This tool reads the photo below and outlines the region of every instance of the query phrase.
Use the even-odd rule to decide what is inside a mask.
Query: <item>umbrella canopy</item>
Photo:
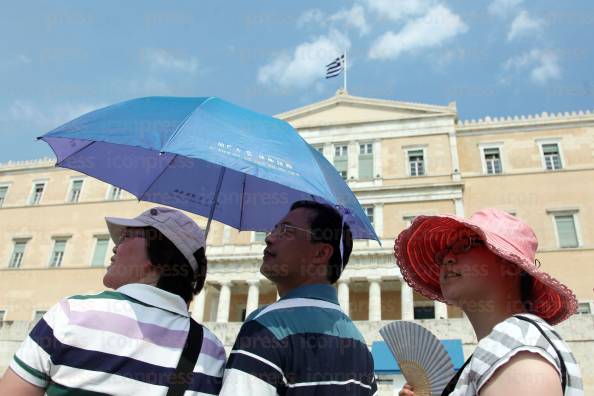
[[[281,120],[245,109],[215,97],[147,97],[126,101],[88,113],[61,126],[40,137],[51,146],[57,157],[57,166],[73,169],[129,191],[140,200],[164,204],[217,220],[240,230],[267,231],[286,213],[293,202],[303,199],[314,200],[337,206],[351,228],[354,239],[379,239],[353,193],[331,164],[287,123]]]

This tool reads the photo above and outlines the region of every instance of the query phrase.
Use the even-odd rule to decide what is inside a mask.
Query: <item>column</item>
[[[200,292],[196,297],[193,304],[192,317],[194,320],[200,323],[203,322],[204,318],[205,299],[207,291],[207,287],[206,283]]]
[[[383,176],[382,170],[381,145],[381,140],[378,140],[373,142],[373,151],[374,167],[373,165],[374,172],[373,177],[376,178],[379,174],[381,179]]]
[[[382,237],[384,232],[383,231],[384,227],[383,222],[383,215],[384,203],[376,203],[374,209],[374,228],[376,232],[376,233],[381,240]]]
[[[350,141],[348,144],[348,150],[347,148],[348,155],[347,178],[347,180],[359,180],[359,143],[355,141]]]
[[[439,301],[434,301],[434,305],[435,319],[447,319],[448,317],[447,305],[446,304]]]
[[[401,314],[402,320],[414,320],[414,310],[413,291],[411,287],[403,280],[401,280]]]
[[[339,303],[344,312],[348,315],[349,315],[349,291],[348,280],[344,279],[346,280],[339,279],[338,282],[338,297]]]
[[[456,133],[455,129],[448,132],[450,149],[450,153],[452,164],[452,181],[460,181],[461,177],[460,173],[461,173],[459,161],[458,152]]]
[[[230,243],[231,241],[231,237],[232,227],[228,226],[229,225],[224,225],[223,228],[223,245],[226,245]]]
[[[220,323],[227,323],[229,319],[231,288],[230,290],[231,282],[229,281],[223,281],[219,283],[221,283],[221,287],[219,296],[219,300],[217,312],[217,317],[216,321]]]
[[[369,321],[381,321],[381,285],[380,287],[381,278],[369,278]]]
[[[334,155],[334,145],[330,142],[326,142],[323,146],[323,154],[326,159],[331,163],[333,163]]]
[[[246,318],[251,313],[258,308],[259,302],[259,280],[251,280],[246,283],[248,283],[248,293],[246,307]]]
[[[455,198],[454,201],[455,209],[455,213],[457,216],[464,217],[464,207],[462,198]]]

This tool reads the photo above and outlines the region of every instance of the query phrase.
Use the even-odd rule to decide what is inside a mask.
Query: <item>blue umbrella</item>
[[[331,164],[287,123],[278,119],[242,108],[215,97],[147,97],[130,100],[90,112],[51,131],[39,138],[49,144],[57,156],[57,166],[73,169],[129,191],[139,199],[168,205],[207,217],[209,222],[214,219],[240,230],[267,231],[286,213],[293,202],[304,199],[315,200],[337,206],[342,211],[355,239],[379,239],[353,193]]]

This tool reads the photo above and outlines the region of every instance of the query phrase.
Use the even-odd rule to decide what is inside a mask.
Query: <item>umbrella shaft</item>
[[[210,211],[208,218],[205,234],[205,240],[208,236],[208,235],[212,219],[218,202],[218,198],[220,191],[222,183],[226,169],[225,167],[221,167],[221,170],[219,176],[215,193]]]

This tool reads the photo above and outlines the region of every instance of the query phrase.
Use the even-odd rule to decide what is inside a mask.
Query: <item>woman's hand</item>
[[[413,387],[407,383],[407,384],[403,385],[405,386],[400,390],[398,395],[401,396],[414,396]]]

